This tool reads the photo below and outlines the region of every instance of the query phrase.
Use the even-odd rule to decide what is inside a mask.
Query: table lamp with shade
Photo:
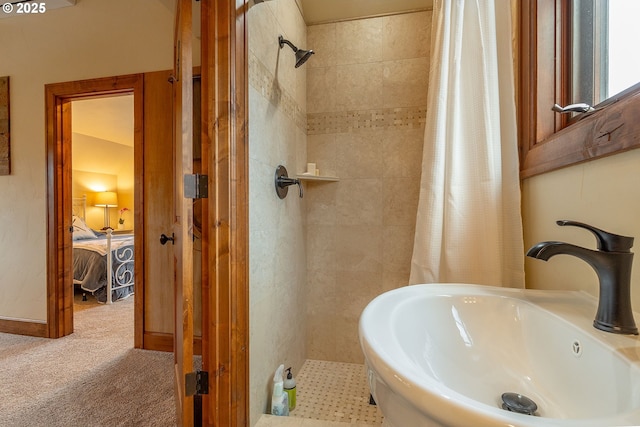
[[[104,207],[104,217],[105,229],[110,227],[109,212],[109,208],[113,207],[117,207],[118,203],[117,197],[117,193],[109,191],[107,191],[96,193],[94,205],[98,207]]]

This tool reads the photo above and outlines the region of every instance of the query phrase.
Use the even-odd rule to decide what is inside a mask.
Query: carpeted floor
[[[172,426],[176,424],[173,384],[173,354],[133,349],[133,297],[110,305],[85,304],[75,308],[74,319],[75,332],[69,336],[55,340],[20,336],[0,333],[0,426],[45,426],[49,427],[92,426]]]

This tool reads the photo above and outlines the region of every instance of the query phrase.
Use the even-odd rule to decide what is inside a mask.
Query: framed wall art
[[[9,104],[9,76],[0,77],[0,175],[10,175],[10,127]]]

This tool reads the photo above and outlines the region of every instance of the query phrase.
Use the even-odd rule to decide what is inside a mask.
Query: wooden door
[[[173,91],[173,86],[170,81],[173,70],[144,73],[144,174],[143,183],[139,185],[144,189],[144,199],[142,205],[144,212],[144,264],[140,266],[144,273],[144,294],[140,295],[136,290],[136,302],[142,295],[144,303],[144,320],[142,333],[136,337],[136,348],[173,352],[174,325],[173,313],[174,299],[174,262],[173,245],[168,242],[162,246],[160,239],[162,233],[171,237],[174,219],[174,158]]]
[[[204,214],[206,221],[204,228],[208,234],[202,241],[208,244],[202,255],[209,267],[202,288],[203,319],[202,346],[204,372],[209,371],[209,394],[202,397],[203,413],[203,425],[211,426],[240,427],[249,425],[248,408],[249,397],[248,252],[248,161],[247,112],[248,69],[246,35],[246,22],[249,0],[203,0],[201,4],[202,80],[202,129],[203,167],[208,176],[209,193]]]
[[[194,425],[193,396],[186,396],[186,374],[193,371],[193,249],[192,236],[193,230],[192,201],[184,196],[184,176],[192,173],[193,163],[193,105],[192,42],[192,7],[191,0],[178,0],[176,6],[176,19],[174,43],[175,59],[173,81],[175,101],[175,143],[174,147],[175,177],[174,186],[175,204],[173,233],[174,243],[175,285],[175,324],[174,339],[175,385],[177,416],[178,426],[190,426]]]

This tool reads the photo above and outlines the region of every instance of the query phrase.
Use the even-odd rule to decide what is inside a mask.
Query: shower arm
[[[283,46],[283,44],[287,44],[294,52],[295,54],[298,50],[299,49],[288,40],[284,39],[282,35],[280,35],[278,39],[279,39],[280,48],[284,47]]]

